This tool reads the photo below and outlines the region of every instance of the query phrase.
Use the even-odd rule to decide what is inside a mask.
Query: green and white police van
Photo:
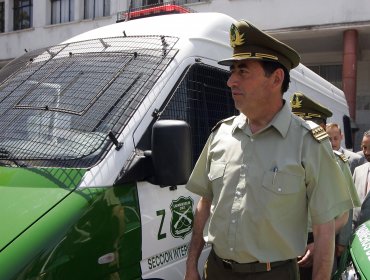
[[[367,221],[359,226],[355,231],[352,237],[350,245],[344,253],[342,257],[337,271],[333,278],[333,279],[338,280],[359,280],[370,279],[370,221]]]
[[[229,44],[229,28],[234,19],[219,13],[191,13],[187,14],[165,15],[122,22],[87,32],[55,46],[28,52],[13,61],[0,71],[0,280],[36,279],[40,280],[59,279],[151,279],[182,280],[198,197],[188,192],[184,187],[193,166],[213,126],[221,119],[237,114],[227,85],[228,69],[218,65],[217,61],[232,54]],[[301,91],[334,110],[333,120],[348,128],[348,107],[342,92],[300,64],[292,73],[292,81],[287,99],[296,91]],[[199,265],[200,271],[210,248],[206,246]]]

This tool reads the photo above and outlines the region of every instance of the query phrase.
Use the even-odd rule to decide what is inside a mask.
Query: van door
[[[189,192],[182,186],[160,188],[147,182],[139,182],[137,186],[140,206],[142,230],[142,259],[141,266],[143,279],[182,279],[185,271],[185,265],[194,217],[195,208],[198,202],[199,197]],[[237,113],[229,90],[226,84],[228,77],[228,71],[198,63],[189,67],[182,76],[180,81],[172,93],[170,98],[164,107],[159,110],[160,120],[169,119],[185,120],[190,125],[192,133],[193,153],[192,157],[194,165],[208,137],[213,126],[220,120],[233,115]],[[151,133],[145,133],[137,147],[142,150],[146,150],[150,141],[147,136]],[[200,271],[209,250],[205,250],[200,262]]]

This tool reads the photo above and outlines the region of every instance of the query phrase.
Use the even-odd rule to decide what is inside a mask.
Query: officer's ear
[[[273,80],[272,79],[274,86],[282,87],[281,86],[284,80],[284,70],[282,68],[278,68],[273,72],[272,76]]]

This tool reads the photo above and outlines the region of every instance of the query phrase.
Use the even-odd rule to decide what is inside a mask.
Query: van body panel
[[[144,182],[138,184],[138,191],[142,221],[142,254],[141,269],[143,279],[167,279],[182,280],[185,272],[185,265],[191,237],[191,233],[194,220],[194,209],[200,197],[188,192],[183,186],[177,186],[177,189],[162,188],[158,190],[156,186]],[[207,255],[210,250],[210,246],[207,246],[199,261],[199,270],[201,271]],[[160,203],[150,203],[150,201],[160,201]]]
[[[43,274],[44,268],[53,252],[64,237],[69,229],[79,218],[82,212],[88,205],[90,198],[96,194],[81,195],[75,192],[71,192],[66,196],[36,220],[31,225],[22,232],[0,252],[0,262],[1,266],[0,273],[0,279],[32,279]]]
[[[141,274],[140,264],[141,256],[141,237],[140,214],[136,187],[133,183],[109,188],[91,188],[73,192],[36,222],[27,230],[27,234],[22,234],[0,253],[0,263],[6,268],[0,270],[0,279],[13,279],[9,277],[17,275],[14,279],[35,279],[39,277],[47,277],[44,279],[81,279],[81,274],[88,279],[110,279],[116,275],[120,275],[121,279],[139,279]]]
[[[0,204],[4,207],[0,214],[0,220],[2,223],[0,229],[0,248],[2,249],[14,239],[44,215],[78,186],[85,171],[80,169],[67,169],[63,170],[57,169],[34,169],[18,168],[0,167]]]
[[[178,186],[174,191],[167,188],[158,189],[158,187],[144,182],[145,183],[138,183],[138,190],[142,220],[142,260],[141,264],[143,275],[162,268],[169,264],[181,260],[184,262],[187,255],[188,245],[190,241],[192,228],[194,219],[194,208],[198,198],[194,195],[187,192],[184,186]],[[160,203],[149,203],[152,201],[160,201]],[[177,279],[177,277],[170,279]]]
[[[350,246],[350,253],[354,264],[357,269],[357,272],[361,275],[361,279],[369,279],[370,273],[370,222],[366,222],[357,228],[354,234],[352,242]]]

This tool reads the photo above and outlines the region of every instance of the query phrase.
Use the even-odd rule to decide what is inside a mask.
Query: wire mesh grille
[[[121,132],[128,120],[166,68],[177,52],[173,47],[178,38],[161,36],[127,36],[92,40],[60,45],[27,53],[3,69],[0,74],[0,159],[15,162],[19,160],[25,161],[29,165],[48,165],[58,166],[67,160],[71,166],[84,167],[93,165],[105,151],[110,143],[107,139],[110,132],[114,134]]]
[[[230,72],[202,64],[193,64],[184,75],[182,80],[179,84],[167,105],[161,114],[161,119],[173,119],[184,120],[190,124],[192,132],[193,154],[193,165],[197,159],[213,127],[222,119],[239,114],[235,108],[230,89],[228,88],[227,83]]]

